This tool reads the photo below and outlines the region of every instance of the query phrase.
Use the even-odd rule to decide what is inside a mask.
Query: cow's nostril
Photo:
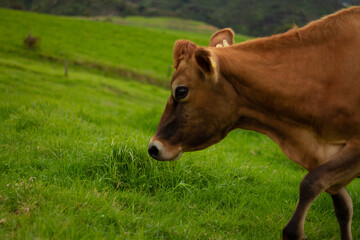
[[[158,157],[159,152],[158,148],[154,145],[153,145],[149,147],[148,152],[151,157],[156,158]]]

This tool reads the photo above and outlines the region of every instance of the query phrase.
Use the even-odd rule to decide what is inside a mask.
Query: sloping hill
[[[139,18],[133,19],[127,19],[125,25],[114,24],[110,22],[96,22],[83,19],[60,17],[10,10],[0,9],[0,31],[2,35],[0,43],[4,51],[26,54],[36,57],[46,58],[62,62],[68,60],[75,65],[82,65],[90,68],[99,69],[110,74],[131,78],[135,78],[140,81],[154,83],[160,85],[166,85],[172,71],[172,50],[174,42],[178,39],[185,38],[192,40],[202,45],[207,45],[211,35],[210,31],[195,33],[167,29],[166,25],[158,25],[169,20],[165,19],[147,19],[146,23],[156,22],[151,26],[140,28],[141,22]],[[23,41],[29,33],[39,38],[40,42],[37,50],[29,51],[23,47]],[[244,41],[245,37],[237,36],[237,41]],[[115,24],[121,19],[114,19]]]

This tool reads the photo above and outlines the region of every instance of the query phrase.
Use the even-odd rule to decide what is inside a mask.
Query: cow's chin
[[[175,157],[165,158],[156,159],[159,161],[176,161],[176,160],[180,159],[181,155],[182,157],[183,152],[180,151]]]
[[[169,152],[164,151],[162,154],[155,158],[156,160],[161,161],[173,161],[177,160],[181,157],[183,152],[181,151],[177,153]]]
[[[183,148],[183,152],[191,152],[203,150],[212,146],[221,141],[224,138],[214,138],[212,139],[211,139],[206,142],[200,144],[196,146],[184,146]]]

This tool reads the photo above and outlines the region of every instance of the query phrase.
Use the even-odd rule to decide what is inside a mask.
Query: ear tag
[[[227,40],[224,39],[223,42],[223,44],[218,44],[217,43],[216,48],[226,47],[230,46],[227,41]]]
[[[211,64],[214,69],[216,69],[216,66],[212,57],[210,57]]]

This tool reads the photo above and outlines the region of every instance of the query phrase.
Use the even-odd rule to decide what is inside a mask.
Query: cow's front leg
[[[307,238],[304,232],[304,226],[306,215],[312,203],[321,192],[321,188],[314,185],[311,187],[313,179],[311,172],[302,180],[300,187],[300,191],[299,198],[296,210],[291,219],[286,226],[283,231],[283,240],[303,240]]]
[[[353,179],[360,171],[360,142],[350,142],[328,162],[314,169],[305,176],[300,185],[300,191],[298,204],[293,216],[283,231],[283,240],[293,240],[306,239],[304,232],[304,224],[307,213],[313,201],[317,198],[319,194],[323,192],[333,185],[348,182],[349,179]],[[344,200],[345,195],[338,195],[339,199],[335,198],[335,202],[339,208],[341,199]]]
[[[339,223],[341,232],[341,239],[344,240],[352,240],[351,228],[351,224],[353,212],[353,209],[352,200],[345,187],[342,187],[337,194],[331,195],[333,202],[335,213]]]

